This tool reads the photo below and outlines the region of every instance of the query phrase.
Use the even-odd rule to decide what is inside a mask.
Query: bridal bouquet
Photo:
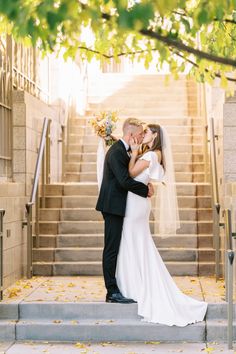
[[[118,121],[118,117],[117,112],[113,111],[103,111],[90,120],[90,122],[94,129],[96,134],[102,138],[104,139],[106,146],[111,146],[115,141],[111,134],[113,134],[112,133],[116,127],[116,122]]]

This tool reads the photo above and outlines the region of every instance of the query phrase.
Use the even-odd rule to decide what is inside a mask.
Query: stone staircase
[[[44,341],[133,341],[192,342],[210,342],[215,341],[219,342],[227,340],[227,308],[226,303],[209,303],[205,321],[194,324],[184,327],[170,326],[142,322],[137,314],[137,304],[121,305],[117,304],[95,303],[36,302],[25,302],[23,301],[19,303],[5,304],[0,304],[0,340],[11,341],[19,340],[22,341],[28,340],[33,341],[39,340]],[[234,322],[234,337],[235,339],[236,327]]]
[[[89,93],[89,109],[86,116],[71,119],[69,123],[69,140],[66,167],[66,184],[48,185],[46,191],[46,208],[40,210],[40,248],[33,250],[33,271],[35,275],[102,275],[101,261],[103,242],[103,223],[101,215],[94,210],[97,198],[96,169],[96,159],[97,139],[88,123],[89,119],[94,112],[107,109],[118,110],[120,118],[116,133],[119,137],[122,123],[127,116],[135,116],[147,122],[157,122],[165,126],[171,137],[175,164],[178,197],[181,221],[181,227],[177,234],[163,239],[157,233],[153,236],[156,244],[171,274],[176,275],[183,275],[214,274],[214,251],[212,247],[212,222],[210,185],[204,182],[205,178],[205,170],[203,150],[203,121],[197,114],[197,88],[195,84],[183,77],[178,81],[171,80],[169,86],[165,86],[165,80],[162,76],[154,75],[133,76],[118,74],[105,74],[95,83],[91,82]],[[154,233],[154,223],[151,219],[150,224]]]

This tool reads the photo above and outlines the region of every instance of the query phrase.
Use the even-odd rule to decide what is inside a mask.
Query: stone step
[[[75,144],[83,145],[83,148],[88,145],[96,144],[96,148],[98,144],[98,138],[95,134],[91,135],[78,135],[74,133],[69,135],[68,140],[69,138],[69,143],[70,145]],[[199,144],[203,145],[203,135],[201,134],[193,134],[195,135],[189,134],[182,134],[181,132],[181,140],[183,144],[187,144],[191,145],[197,143],[195,144]],[[172,135],[170,135],[170,140],[175,149],[176,145],[180,142],[180,137],[177,132]],[[115,131],[113,135],[116,135]]]
[[[187,163],[198,162],[202,163],[204,162],[204,158],[203,154],[194,154],[192,155],[188,153],[173,153],[173,158],[175,162]],[[70,154],[66,156],[66,161],[69,162],[96,162],[97,160],[97,154],[95,153],[70,153]]]
[[[194,134],[201,135],[203,132],[203,127],[202,125],[198,126],[197,125],[193,126],[190,124],[189,125],[185,124],[186,125],[171,125],[169,126],[165,125],[165,129],[167,130],[168,134],[175,135],[183,134],[188,135],[196,135]],[[81,135],[94,137],[95,135],[94,129],[88,122],[86,126],[73,125],[69,125],[69,136],[81,136]],[[121,121],[121,120],[116,123],[116,131],[119,131],[119,133],[122,133],[122,128],[124,120]],[[160,124],[159,121],[158,124]]]
[[[15,322],[11,322],[10,315],[8,320],[0,320],[0,339],[6,341],[13,341],[17,340],[24,341],[84,341],[100,341],[104,342],[111,341],[147,341],[180,342],[184,341],[189,342],[209,342],[216,341],[218,342],[227,340],[227,305],[225,302],[219,303],[209,303],[205,320],[196,324],[189,325],[185,327],[168,326],[143,322],[137,314],[137,304],[119,305],[121,304],[107,304],[103,302],[75,303],[77,302],[47,302],[43,301],[29,302],[22,301],[16,304],[17,310],[17,315]],[[0,304],[0,314],[3,305],[10,310],[12,304]],[[234,337],[236,334],[236,325],[234,322]]]
[[[39,221],[39,234],[66,234],[97,233],[104,233],[104,221],[59,221],[61,222],[53,221]],[[191,221],[181,221],[180,229],[177,230],[176,234],[184,234],[188,233],[191,234],[204,233],[208,234],[212,233],[212,221],[197,221],[199,222]],[[154,233],[156,223],[150,220],[150,227],[151,233]]]
[[[69,276],[88,275],[102,275],[102,266],[101,262],[34,262],[33,265],[33,274],[36,275],[53,276],[51,275],[60,276],[65,275]],[[215,262],[200,262],[202,263],[194,262],[164,262],[167,268],[171,275],[181,276],[208,275],[213,275],[215,271]]]
[[[93,196],[98,195],[98,188],[97,183],[82,182],[80,183],[63,183],[46,185],[45,188],[46,188],[45,193],[48,196],[66,196],[73,195],[71,196],[82,195],[88,195]],[[208,183],[176,183],[176,187],[178,195],[193,196],[211,196],[211,185]]]
[[[113,83],[126,81],[130,82],[134,81],[135,83],[139,81],[140,81],[140,83],[146,82],[150,83],[151,82],[157,82],[158,84],[162,84],[166,87],[174,85],[178,86],[182,83],[183,83],[187,86],[191,85],[196,87],[196,83],[192,80],[188,78],[183,74],[179,75],[178,79],[176,80],[171,76],[159,73],[151,74],[136,74],[124,72],[120,73],[116,73],[110,72],[108,73],[100,73],[98,76],[94,77],[95,76],[89,77],[89,84],[93,84],[95,85],[99,79],[103,82],[106,81],[104,82],[108,83],[110,79],[111,83]]]
[[[97,200],[97,195],[68,195],[66,196],[46,196],[45,199],[46,208],[82,208],[80,207],[87,208],[95,208]],[[212,201],[210,196],[206,196],[202,195],[198,196],[183,196],[179,195],[178,198],[178,202],[179,208],[212,208]],[[155,198],[150,199],[154,205],[155,202]]]
[[[101,213],[97,211],[93,208],[65,208],[57,209],[49,208],[51,209],[44,208],[46,209],[40,209],[40,213],[39,217],[41,221],[64,221],[62,220],[69,221],[84,221],[99,220],[103,220]],[[180,209],[179,212],[180,216],[180,220],[187,221],[193,220],[195,221],[212,220],[212,210],[205,208],[198,209],[194,208],[186,208],[184,209]],[[151,212],[155,214],[155,209]]]
[[[50,248],[77,247],[103,247],[104,241],[104,234],[79,234],[81,235],[73,234],[44,235],[42,233],[39,237],[39,247]],[[163,248],[179,247],[184,249],[189,248],[212,248],[213,243],[213,239],[212,235],[206,234],[191,235],[191,234],[170,235],[167,237],[163,237],[154,234],[152,237],[158,249]],[[33,241],[34,243],[34,247],[36,247],[36,240],[34,235]]]
[[[142,121],[150,123],[157,123],[164,126],[185,126],[183,125],[195,127],[196,126],[202,126],[202,119],[203,118],[194,116],[195,117],[187,116],[180,116],[176,115],[175,117],[171,118],[165,117],[165,118],[153,116],[148,116],[147,118],[144,114],[142,117]],[[94,115],[89,115],[87,114],[86,116],[77,118],[71,118],[69,121],[69,128],[72,127],[82,127],[87,129],[87,127],[90,131],[93,129],[89,123],[89,119],[94,118]],[[129,117],[126,115],[123,115],[121,111],[119,114],[119,122],[124,122],[124,120]]]
[[[106,320],[115,319],[113,320],[124,319],[137,320],[141,318],[137,314],[137,304],[129,304],[125,305],[121,304],[116,304],[101,302],[85,302],[81,303],[77,302],[50,302],[42,301],[28,302],[22,301],[17,305],[18,311],[18,315],[16,320],[53,320],[57,319],[66,320]],[[206,315],[206,321],[221,320],[227,320],[227,303],[223,301],[219,303],[209,303]],[[234,315],[236,312],[236,306],[234,303]],[[12,304],[7,304],[6,307],[10,306]],[[0,308],[1,310],[1,303]]]
[[[69,140],[68,150],[68,154],[75,153],[96,153],[98,145],[94,143],[95,144],[89,144],[83,145],[77,141],[77,142],[73,144]],[[175,152],[183,152],[191,154],[196,153],[203,153],[203,144],[197,144],[190,143],[192,144],[186,144],[184,141],[183,144],[175,144]]]
[[[79,261],[83,262],[98,261],[102,261],[102,257],[103,247],[73,247],[67,248],[63,248],[45,248],[33,249],[33,262],[71,262],[75,262]],[[190,248],[186,249],[176,248],[160,248],[159,252],[163,260],[164,261],[187,262],[196,261],[203,262],[207,261],[214,262],[215,252],[211,249],[200,249]]]
[[[72,172],[96,172],[97,168],[97,166],[96,162],[67,162],[65,165],[65,169],[67,173]],[[193,162],[183,164],[182,162],[176,162],[174,163],[175,171],[180,172],[204,172],[204,168],[206,166],[202,163],[197,162],[193,163]]]
[[[202,126],[202,118],[199,116],[189,116],[191,115],[184,116],[180,115],[180,116],[176,114],[177,115],[173,118],[163,118],[154,116],[150,116],[146,117],[144,114],[141,119],[145,122],[152,123],[157,123],[161,125],[168,126],[176,125],[176,126],[180,125],[184,126],[185,125],[189,125],[193,127],[196,126]],[[75,127],[75,126],[79,126],[83,128],[87,128],[92,129],[92,128],[89,122],[93,117],[94,119],[94,115],[89,115],[88,111],[87,110],[86,115],[87,116],[80,117],[76,117],[70,118],[69,125]],[[119,119],[118,123],[123,123],[128,116],[123,114],[119,111]]]
[[[156,94],[156,107],[160,101],[166,100],[168,102],[177,97],[185,99],[189,93],[191,99],[196,99],[191,101],[196,105],[197,99],[196,91],[194,86],[188,86],[187,90],[185,84],[180,84],[180,88],[160,85],[157,83],[152,85],[147,83],[143,85],[133,82],[127,84],[123,83],[112,82],[107,85],[101,84],[97,81],[96,86],[89,88],[88,97],[89,108],[91,103],[93,107],[104,108],[103,104],[107,101],[113,99],[116,101],[120,96],[122,94],[130,97],[130,101],[126,106],[130,106],[131,101],[133,104],[135,100],[140,100],[140,96],[145,92],[146,98],[149,94],[151,95]],[[109,110],[116,108],[114,104],[110,103],[112,104],[108,108]]]
[[[150,95],[147,94],[143,95],[134,92],[134,93],[127,97],[125,93],[121,95],[105,97],[101,97],[90,96],[88,101],[89,109],[97,109],[97,107],[102,107],[104,110],[109,109],[112,107],[119,111],[126,107],[130,106],[130,101],[132,101],[132,107],[136,109],[137,108],[146,108],[158,106],[159,109],[163,109],[170,108],[170,104],[174,105],[174,109],[175,107],[177,112],[179,109],[186,108],[191,105],[196,105],[196,97],[194,94],[190,97],[186,97],[186,94],[178,95],[173,95],[169,97],[165,95],[158,95],[157,93]],[[165,97],[165,101],[163,103],[163,97]]]
[[[97,178],[96,173],[90,172],[66,172],[65,174],[65,178],[67,182],[96,182]],[[205,180],[210,179],[207,175],[206,177],[204,172],[176,172],[175,176],[176,178],[176,182],[205,182]]]
[[[16,322],[13,320],[0,320],[0,341],[14,341],[15,339],[15,330]]]
[[[32,321],[20,321],[16,327],[16,335],[18,340],[64,341],[134,341],[168,341],[173,341],[173,337],[179,341],[202,342],[205,340],[205,324],[204,322],[191,325],[183,328],[174,327],[168,327],[161,325],[141,322],[140,320],[125,320],[121,319],[113,321],[114,320],[104,320],[98,321],[91,319],[93,320],[81,320],[76,324],[70,322],[72,321],[62,321],[62,323],[53,323],[53,321],[38,320]],[[112,325],[108,322],[111,321]]]
[[[159,92],[166,96],[169,92],[172,96],[179,95],[186,96],[187,90],[191,96],[196,95],[196,84],[182,81],[171,82],[167,83],[161,80],[154,78],[141,79],[136,77],[132,79],[125,79],[127,78],[121,80],[116,78],[111,79],[104,76],[100,78],[96,76],[96,81],[92,83],[89,79],[88,94],[88,98],[101,97],[105,98],[112,96],[112,97],[116,96],[117,97],[121,94],[126,95],[128,91],[130,94],[135,93],[143,94],[147,95],[150,94],[154,95],[155,94],[159,96]],[[118,93],[115,91],[119,90]]]
[[[105,107],[102,103],[101,105],[96,105],[96,107],[89,108],[89,115],[96,114],[101,110],[103,109],[108,110],[120,110],[123,115],[131,116],[143,119],[144,114],[146,117],[155,115],[153,116],[164,118],[166,117],[171,118],[175,118],[177,114],[177,116],[186,116],[195,114],[196,116],[197,112],[195,108],[195,104],[191,107],[180,105],[176,110],[175,106],[163,107],[154,106],[156,107],[150,107],[150,105],[146,107],[145,106],[135,107],[123,106],[122,108],[116,107],[110,105]]]

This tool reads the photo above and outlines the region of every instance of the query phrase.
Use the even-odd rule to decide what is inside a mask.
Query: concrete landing
[[[204,354],[208,353],[217,354],[234,354],[235,350],[228,350],[226,344],[219,344],[215,342],[211,343],[172,343],[150,342],[111,342],[89,343],[85,342],[65,343],[48,343],[42,342],[16,343],[0,343],[0,354],[40,354],[44,353],[49,354],[177,354],[181,353],[186,354]]]
[[[25,302],[49,301],[56,302],[103,302],[105,298],[106,293],[102,276],[64,276],[52,277],[34,276],[31,280],[23,279],[16,282],[4,291],[4,298],[2,304]],[[183,276],[179,277],[173,277],[178,287],[186,294],[200,300],[203,300],[209,303],[215,303],[224,302],[225,291],[223,280],[216,282],[214,277],[205,277]]]

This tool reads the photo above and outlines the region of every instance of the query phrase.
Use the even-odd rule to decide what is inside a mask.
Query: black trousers
[[[117,258],[121,239],[123,223],[124,218],[125,217],[106,213],[102,213],[105,223],[105,236],[104,240],[103,261],[103,273],[104,277],[105,285],[107,289],[107,293],[110,294],[119,291],[116,281],[115,274],[116,270]]]

